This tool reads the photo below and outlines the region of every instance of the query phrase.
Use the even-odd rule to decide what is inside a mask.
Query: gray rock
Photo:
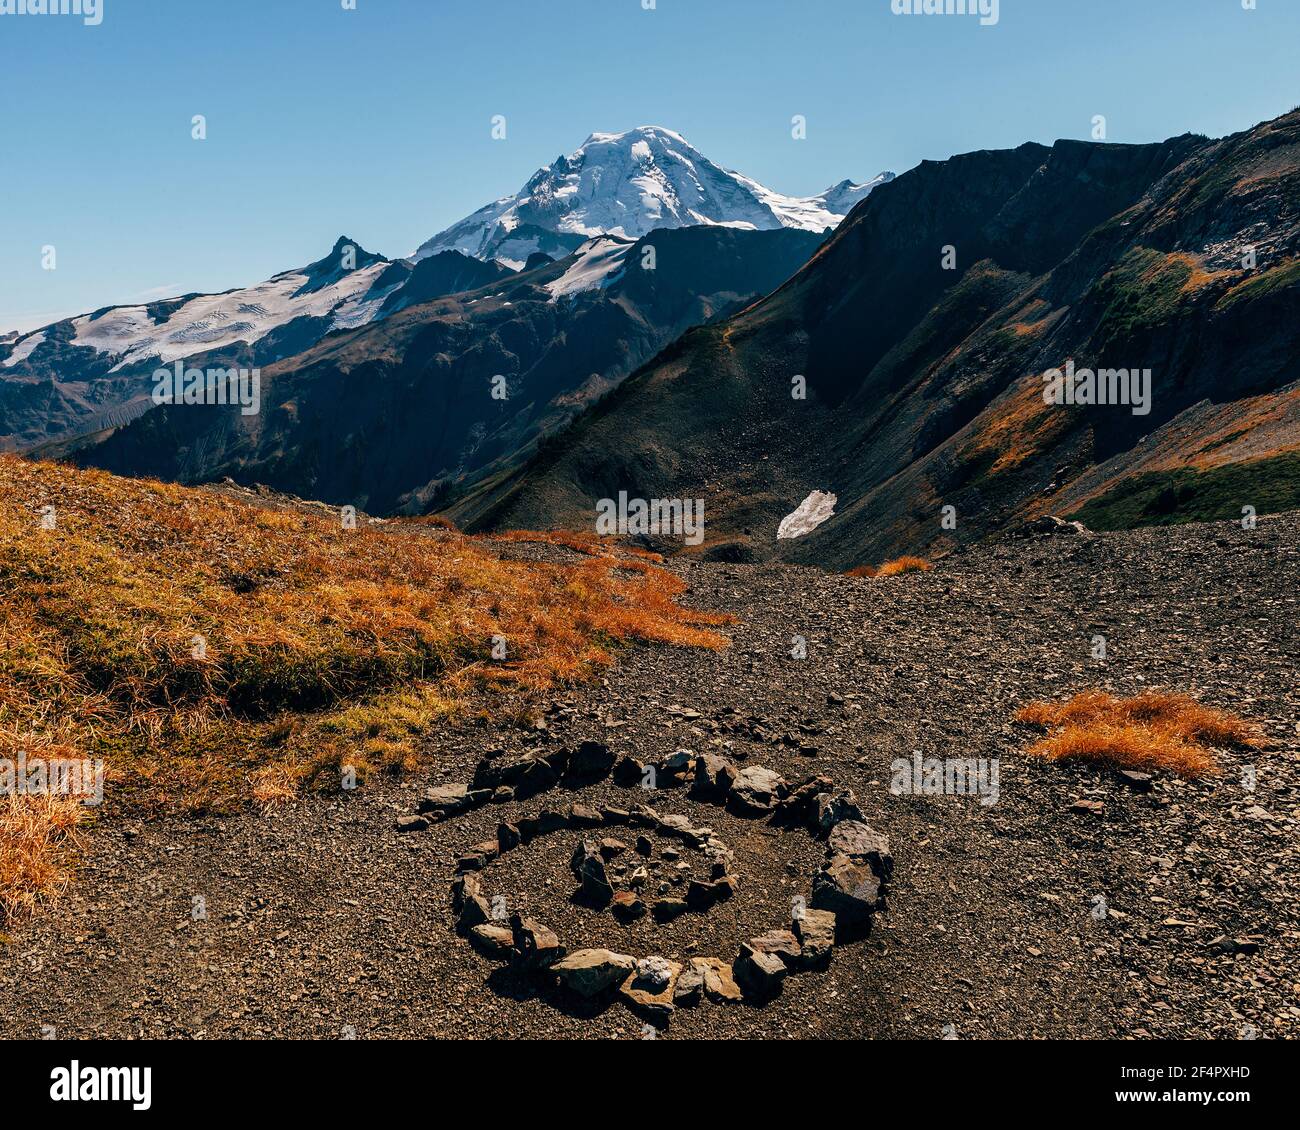
[[[818,909],[828,910],[836,915],[839,924],[855,927],[869,926],[871,914],[880,907],[880,880],[868,863],[855,861],[844,855],[834,855],[817,871],[813,881],[812,905]]]
[[[835,825],[844,820],[851,820],[865,822],[865,818],[851,791],[843,791],[836,795],[822,794],[817,797],[812,815],[815,829],[825,836],[830,834]]]
[[[578,843],[571,860],[571,867],[581,886],[581,892],[583,899],[595,906],[604,906],[612,899],[614,892],[608,876],[606,865],[598,844],[590,840],[583,840]]]
[[[429,788],[418,806],[420,813],[434,812],[445,815],[464,811],[471,806],[470,788],[462,783],[458,783]]]
[[[678,1007],[690,1007],[699,1003],[703,997],[704,979],[703,974],[694,969],[683,971],[678,977],[674,987],[673,1002]]]
[[[615,756],[608,746],[603,743],[594,741],[582,741],[569,757],[567,772],[570,777],[586,782],[590,782],[601,779],[608,775],[615,764]]]
[[[728,794],[728,803],[743,813],[759,814],[771,811],[786,790],[784,779],[774,771],[760,766],[748,766],[739,772]]]
[[[885,883],[892,877],[893,863],[888,839],[865,823],[857,820],[842,820],[834,825],[829,835],[828,844],[832,854],[841,854],[859,862],[867,862],[880,880]]]

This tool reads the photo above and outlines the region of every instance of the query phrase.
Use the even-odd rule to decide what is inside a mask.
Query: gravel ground
[[[508,819],[543,807],[545,798],[484,808],[413,834],[394,829],[430,784],[466,781],[487,749],[549,748],[593,738],[645,759],[686,748],[774,768],[794,783],[817,771],[854,790],[871,823],[890,837],[896,866],[887,904],[868,939],[836,949],[830,967],[789,978],[780,997],[764,1006],[711,1004],[678,1011],[660,1038],[840,1037],[873,1038],[1268,1038],[1300,1035],[1300,928],[1296,828],[1300,799],[1297,603],[1300,586],[1300,514],[1263,519],[1253,532],[1228,524],[1006,541],[949,557],[930,573],[867,581],[785,566],[727,565],[677,559],[696,604],[737,614],[731,649],[719,654],[654,647],[630,647],[605,679],[556,699],[544,728],[531,732],[475,722],[431,736],[431,770],[415,778],[299,801],[273,813],[129,825],[108,818],[95,831],[78,879],[56,908],[9,937],[0,969],[0,1037],[79,1037],[642,1038],[642,1022],[620,1004],[588,1005],[482,957],[453,931],[447,898],[457,856]],[[740,940],[785,923],[822,850],[808,836],[737,818],[675,790],[656,794],[655,807],[713,826],[736,851],[740,891],[705,914],[626,926],[571,901],[573,833],[559,833],[512,852],[492,868],[489,889],[554,928],[570,948],[592,944],[635,954],[734,956]],[[1194,784],[1162,776],[1143,794],[1103,769],[1045,764],[1022,753],[1034,734],[1011,719],[1022,703],[1093,687],[1130,695],[1149,688],[1184,691],[1259,722],[1271,741],[1257,752],[1223,751],[1223,774]],[[891,793],[891,762],[919,751],[927,757],[997,758],[999,800]],[[629,804],[628,792],[606,781],[564,799]],[[1097,634],[1107,637],[1107,661],[1090,656]],[[792,658],[795,635],[806,639],[807,658]],[[511,545],[510,553],[563,551]]]

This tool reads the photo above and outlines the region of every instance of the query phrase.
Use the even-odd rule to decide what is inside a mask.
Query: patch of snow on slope
[[[10,367],[26,359],[45,339],[45,334],[43,330],[32,334],[20,340],[9,357],[2,363],[4,367]]]
[[[815,490],[806,497],[795,510],[782,519],[777,532],[777,539],[791,539],[806,535],[833,516],[837,498],[835,494]]]
[[[332,327],[351,328],[372,320],[382,303],[374,298],[362,301],[377,276],[389,266],[384,261],[350,272],[321,289],[298,294],[310,280],[302,272],[288,272],[253,287],[215,295],[197,296],[178,308],[161,324],[155,323],[143,306],[113,308],[96,319],[88,315],[73,320],[76,333],[73,343],[119,356],[114,371],[132,362],[155,356],[168,363],[198,352],[230,346],[241,340],[253,344],[271,331],[299,317],[333,317]]]
[[[624,261],[633,243],[609,237],[598,237],[587,242],[575,253],[576,261],[557,279],[545,286],[553,301],[589,290],[608,286],[623,269]]]

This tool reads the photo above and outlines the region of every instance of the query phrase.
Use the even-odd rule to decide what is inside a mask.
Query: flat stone
[[[694,826],[687,817],[675,814],[662,817],[659,824],[659,830],[663,833],[679,839],[689,847],[699,847],[705,840],[707,830]]]
[[[592,827],[604,825],[604,818],[600,812],[593,808],[582,805],[576,804],[571,806],[568,811],[568,823],[575,827]]]
[[[513,955],[513,932],[508,928],[491,924],[480,924],[469,929],[469,937],[472,944],[490,956],[497,957],[508,957]]]
[[[1152,774],[1129,770],[1121,770],[1116,774],[1119,780],[1137,792],[1146,793],[1152,790],[1154,779]]]
[[[658,812],[646,805],[638,805],[632,810],[630,822],[635,825],[648,828],[657,828],[663,819]]]
[[[621,855],[627,851],[627,845],[621,841],[613,838],[605,838],[600,841],[599,848],[602,856],[607,859],[611,859],[617,856]]]
[[[400,833],[418,832],[426,830],[430,825],[430,821],[424,815],[408,815],[399,817],[396,821],[396,830]]]
[[[793,968],[800,964],[801,956],[801,947],[794,933],[787,930],[775,929],[749,940],[749,945],[755,951],[777,957],[788,969]]]
[[[436,812],[447,814],[463,811],[471,806],[470,790],[466,784],[458,783],[433,787],[428,790],[419,805],[419,812]]]
[[[484,855],[476,851],[471,851],[459,857],[456,862],[456,871],[461,872],[478,871],[483,869],[489,861]]]
[[[691,958],[691,968],[700,974],[703,979],[705,993],[711,1000],[735,1003],[742,1000],[743,994],[735,979],[732,965],[716,958]]]
[[[550,966],[551,971],[557,974],[565,985],[581,995],[589,997],[594,996],[625,980],[634,967],[633,957],[603,949],[582,949],[565,956]]]
[[[666,1023],[674,1008],[673,999],[676,980],[682,969],[681,964],[662,958],[651,957],[637,960],[635,969],[628,976],[620,988],[620,993],[633,1010],[657,1023]]]

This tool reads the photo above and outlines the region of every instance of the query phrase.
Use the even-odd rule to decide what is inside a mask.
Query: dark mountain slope
[[[626,382],[515,479],[490,484],[450,507],[449,515],[474,528],[557,524],[590,526],[595,500],[625,491],[644,498],[704,497],[711,541],[744,540],[741,552],[847,566],[907,551],[939,551],[1040,512],[1071,510],[1098,499],[1135,473],[1267,459],[1300,444],[1298,238],[1300,201],[1300,112],[1218,142],[1188,136],[1144,147],[1060,142],[925,164],[872,192],[801,272],[774,294],[726,323],[695,330]],[[1045,404],[1042,374],[1072,359],[1078,367],[1151,368],[1152,411]],[[775,544],[777,522],[815,488],[838,494],[837,515],[804,539]],[[942,505],[957,507],[957,530],[940,528]],[[807,400],[790,395],[795,374],[807,377]],[[1269,462],[1255,476],[1265,483],[1285,466]],[[956,249],[957,270],[941,268],[947,246]],[[1241,266],[1248,246],[1255,247],[1256,269]]]
[[[332,336],[300,355],[263,371],[262,410],[258,417],[219,407],[183,406],[157,408],[96,444],[58,451],[83,464],[189,482],[226,476],[336,503],[352,502],[373,512],[418,511],[465,483],[506,473],[526,457],[537,436],[557,428],[690,326],[739,310],[790,277],[825,237],[797,230],[747,231],[716,226],[654,232],[636,243],[605,236],[588,242],[573,256],[499,279],[477,289],[410,307],[362,330]],[[418,263],[404,290],[415,285],[437,256]],[[652,247],[655,269],[643,267]]]

